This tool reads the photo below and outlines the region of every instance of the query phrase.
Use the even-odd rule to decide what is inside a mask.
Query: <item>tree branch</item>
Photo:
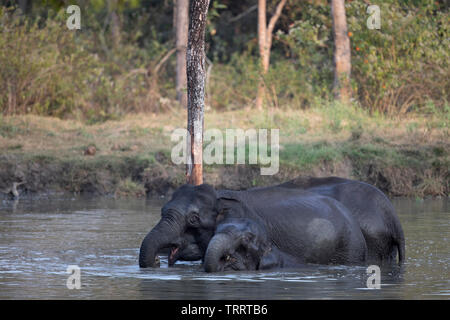
[[[252,12],[257,9],[258,6],[257,5],[253,5],[245,11],[232,18],[228,20],[228,23],[232,23],[246,16]]]
[[[267,34],[269,35],[273,34],[272,33],[276,23],[280,16],[283,8],[287,1],[288,0],[281,0],[278,4],[275,11],[274,15],[271,18],[268,25],[267,30]]]
[[[154,70],[154,74],[156,75],[161,67],[168,59],[176,50],[176,48],[172,48],[172,49],[168,51],[165,55],[158,63],[155,67]]]

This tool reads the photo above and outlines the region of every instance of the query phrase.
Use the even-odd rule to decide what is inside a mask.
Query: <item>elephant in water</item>
[[[291,268],[300,266],[306,263],[337,264],[361,264],[365,262],[367,250],[364,239],[358,227],[350,220],[346,219],[345,212],[334,213],[330,216],[326,214],[319,215],[302,212],[302,228],[297,230],[296,245],[298,251],[287,253],[282,250],[268,238],[268,233],[264,225],[256,220],[248,218],[227,218],[220,222],[213,237],[210,241],[204,257],[204,268],[206,272],[214,272],[232,270],[262,270],[274,268]],[[291,205],[280,210],[295,210]],[[342,217],[337,217],[342,213]]]
[[[254,220],[247,218],[227,218],[218,225],[215,233],[209,244],[205,254],[204,262],[203,266],[206,272],[213,272],[233,270],[261,270],[274,268],[295,267],[304,264],[302,260],[281,251],[268,239],[266,230],[262,225]]]
[[[359,225],[366,242],[368,249],[368,263],[375,264],[391,264],[396,262],[398,252],[398,264],[403,263],[405,258],[405,243],[403,229],[392,204],[385,194],[375,187],[364,182],[335,177],[313,178],[315,177],[301,177],[273,187],[305,190],[325,196],[331,197],[342,203],[349,211]],[[253,191],[259,194],[259,188],[254,188]]]
[[[164,205],[161,210],[161,219],[155,227],[146,235],[141,244],[139,256],[139,265],[141,268],[150,267],[157,267],[159,263],[154,257],[163,250],[169,249],[168,260],[169,266],[173,265],[178,259],[190,261],[203,259],[204,254],[216,227],[216,219],[218,215],[217,206],[217,196],[215,190],[207,184],[198,186],[184,185],[177,189],[172,196],[171,200]]]
[[[165,248],[169,248],[169,265],[173,265],[179,258],[202,259],[216,230],[216,226],[225,218],[250,218],[264,226],[268,238],[276,248],[305,262],[320,263],[363,263],[366,258],[366,245],[358,224],[345,207],[338,200],[318,194],[293,188],[270,187],[246,191],[217,191],[211,186],[205,184],[198,186],[185,185],[176,190],[171,199],[162,209],[161,221],[145,236],[140,249],[139,262],[140,267],[157,267],[156,254]]]

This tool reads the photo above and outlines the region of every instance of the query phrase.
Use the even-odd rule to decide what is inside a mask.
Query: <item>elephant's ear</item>
[[[233,216],[234,217],[238,216],[242,216],[243,206],[241,202],[237,199],[231,196],[222,196],[218,198],[217,197],[216,208],[218,214],[216,218],[216,223],[220,222],[227,217]]]

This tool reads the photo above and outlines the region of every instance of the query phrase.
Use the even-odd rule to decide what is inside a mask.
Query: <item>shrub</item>
[[[94,55],[86,54],[84,46],[78,40],[73,32],[67,32],[67,28],[60,27],[63,23],[60,15],[55,16],[55,19],[43,21],[36,20],[32,22],[8,11],[0,7],[0,90],[5,93],[0,98],[0,111],[6,114],[16,114],[31,113],[56,116],[62,117],[80,107],[83,97],[78,96],[86,91],[95,63],[98,63]],[[43,23],[43,27],[38,26]]]
[[[67,30],[64,9],[57,12],[48,11],[48,17],[34,19],[20,15],[13,11],[0,6],[0,90],[5,93],[0,98],[0,112],[5,115],[24,114],[28,113],[61,117],[77,117],[92,123],[118,117],[126,112],[155,110],[160,107],[160,96],[166,94],[164,84],[158,84],[158,77],[150,72],[167,49],[162,45],[154,45],[152,51],[147,51],[136,44],[137,39],[129,39],[119,48],[112,48],[102,32],[98,32],[98,26],[90,25],[80,31]]]
[[[399,114],[414,110],[421,110],[431,101],[439,108],[443,109],[449,99],[450,90],[448,78],[449,44],[448,32],[450,25],[447,12],[438,10],[438,5],[432,1],[421,2],[418,6],[397,1],[390,1],[374,3],[380,5],[381,23],[381,30],[371,30],[366,27],[367,5],[359,0],[346,3],[348,28],[351,33],[352,75],[354,94],[362,106],[372,111]],[[331,20],[328,6],[312,3],[305,6],[302,19],[293,24],[288,33],[279,32],[279,37],[289,46],[298,73],[303,75],[303,84],[296,88],[304,92],[309,92],[311,96],[329,96],[332,83],[333,40],[331,36]]]
[[[441,110],[449,99],[450,89],[448,78],[449,62],[450,57],[448,49],[450,44],[448,33],[450,25],[447,12],[437,10],[437,4],[433,1],[423,1],[421,5],[416,7],[410,5],[407,7],[399,2],[379,2],[382,26],[380,30],[369,30],[364,23],[366,6],[359,2],[354,1],[348,8],[349,26],[353,32],[352,43],[352,56],[353,78],[359,101],[369,109],[392,114],[401,114],[415,110],[424,110],[430,100]]]
[[[113,39],[108,20],[110,8],[105,1],[84,2],[82,30],[74,31],[68,30],[65,24],[67,16],[60,2],[60,11],[54,12],[46,4],[34,6],[34,16],[16,14],[14,10],[0,5],[0,89],[3,93],[0,97],[0,113],[6,115],[30,113],[62,117],[76,117],[91,123],[113,119],[130,112],[163,111],[175,104],[175,58],[163,59],[168,53],[173,52],[172,4],[165,2],[147,2],[139,7],[139,1],[120,1],[122,8],[116,8],[121,20],[120,37]],[[368,5],[361,1],[346,2],[347,18],[351,35],[353,96],[356,104],[375,114],[401,114],[411,111],[448,115],[449,87],[449,28],[448,9],[433,1],[389,1],[375,1],[381,8],[381,30],[369,30],[366,25]],[[267,105],[271,107],[308,108],[312,106],[333,101],[333,44],[329,4],[325,0],[290,3],[290,10],[285,10],[274,38],[269,71],[264,78]],[[221,2],[214,1],[210,14],[207,53],[214,63],[207,65],[208,73],[206,104],[217,109],[239,109],[252,105],[257,93],[260,66],[253,20],[238,20],[245,26],[242,30],[218,17],[225,11],[231,14]],[[330,126],[339,132],[342,124],[337,121]],[[436,126],[446,126],[446,120]]]

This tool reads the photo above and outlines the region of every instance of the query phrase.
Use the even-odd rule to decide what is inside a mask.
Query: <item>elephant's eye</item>
[[[225,258],[225,262],[226,260],[227,262],[231,260],[231,256],[229,255],[228,254]]]
[[[196,212],[191,212],[188,218],[188,222],[191,226],[195,226],[199,224],[200,218]]]

